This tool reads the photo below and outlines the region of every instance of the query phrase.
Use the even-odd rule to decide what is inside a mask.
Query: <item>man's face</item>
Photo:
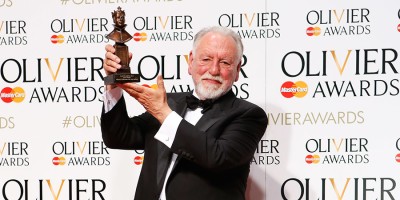
[[[195,85],[195,90],[200,99],[213,99],[221,96],[230,90],[234,82],[238,80],[241,62],[237,60],[237,51],[235,42],[231,37],[211,32],[206,34],[200,40],[195,51],[190,52],[188,73],[191,75]]]
[[[116,22],[115,22],[117,26],[123,26],[125,23],[125,17],[123,13],[121,12],[117,12],[116,15]]]

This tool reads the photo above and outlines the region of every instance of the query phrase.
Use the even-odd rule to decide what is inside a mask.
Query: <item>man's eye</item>
[[[231,67],[231,63],[226,61],[221,61],[220,64],[221,67],[226,68],[230,68]]]
[[[204,58],[206,59],[202,59],[199,61],[203,64],[209,63],[211,60],[212,59]]]

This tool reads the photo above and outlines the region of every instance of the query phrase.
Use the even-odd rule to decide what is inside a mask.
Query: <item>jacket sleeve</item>
[[[146,134],[151,133],[153,129],[159,127],[159,122],[147,112],[135,117],[130,118],[127,113],[125,101],[124,97],[122,96],[115,106],[107,113],[104,112],[104,104],[103,107],[101,117],[101,127],[102,137],[105,144],[108,148],[117,149],[124,149],[128,150],[132,149],[137,150],[143,150],[145,146],[146,140],[145,142]]]

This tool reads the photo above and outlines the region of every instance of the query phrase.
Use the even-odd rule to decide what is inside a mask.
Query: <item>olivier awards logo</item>
[[[367,35],[371,33],[370,20],[370,10],[366,8],[357,8],[355,9],[341,9],[319,10],[312,10],[307,13],[306,18],[307,23],[311,26],[306,28],[306,35],[311,37],[314,36],[338,36],[361,35]]]
[[[58,141],[53,143],[52,147],[52,151],[55,155],[52,159],[52,164],[55,166],[109,166],[111,162],[109,154],[108,149],[102,141]]]
[[[241,36],[241,38],[246,39],[257,39],[276,38],[280,38],[281,34],[279,19],[280,16],[278,12],[255,12],[253,13],[233,13],[221,14],[218,19],[218,23],[220,26],[229,27],[237,30],[237,34]]]
[[[136,42],[142,42],[146,41],[153,42],[168,42],[189,41],[193,40],[194,36],[192,23],[194,18],[190,15],[173,15],[169,16],[146,16],[148,17],[140,16],[133,18],[133,26],[136,31],[133,35],[133,40]]]
[[[308,154],[305,158],[305,162],[308,164],[318,164],[318,163],[327,165],[336,164],[364,164],[369,163],[368,144],[368,138],[328,138],[326,139],[310,139],[306,141],[305,146],[306,150]]]
[[[60,44],[87,44],[106,43],[110,41],[108,39],[103,32],[108,31],[107,26],[109,21],[105,18],[99,18],[67,19],[69,18],[60,19],[56,18],[51,21],[50,26],[51,32],[53,33],[50,37],[50,42],[55,45]]]
[[[279,144],[280,146],[279,140],[268,140],[262,139],[259,143],[257,147],[256,151],[251,161],[251,165],[279,165],[281,162],[280,152],[279,148],[280,150]]]
[[[0,143],[0,167],[14,167],[29,166],[30,162],[29,157],[29,144],[26,142],[2,142],[4,143]]]
[[[0,46],[14,46],[27,45],[28,43],[27,33],[26,28],[27,24],[26,21],[22,20],[11,20],[1,21],[0,19]],[[0,0],[0,9],[2,6],[2,0]],[[4,2],[3,4],[3,5],[7,2]]]

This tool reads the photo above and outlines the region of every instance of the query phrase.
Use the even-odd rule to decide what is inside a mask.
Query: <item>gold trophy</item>
[[[125,12],[119,6],[112,14],[113,19],[114,23],[114,30],[106,36],[109,39],[115,41],[114,47],[116,51],[115,50],[115,55],[119,57],[121,61],[121,68],[114,73],[109,75],[104,78],[104,83],[107,85],[118,83],[133,82],[140,82],[140,74],[131,74],[129,63],[129,53],[128,46],[124,44],[132,39],[132,35],[128,33],[125,29],[126,26],[125,21]]]

